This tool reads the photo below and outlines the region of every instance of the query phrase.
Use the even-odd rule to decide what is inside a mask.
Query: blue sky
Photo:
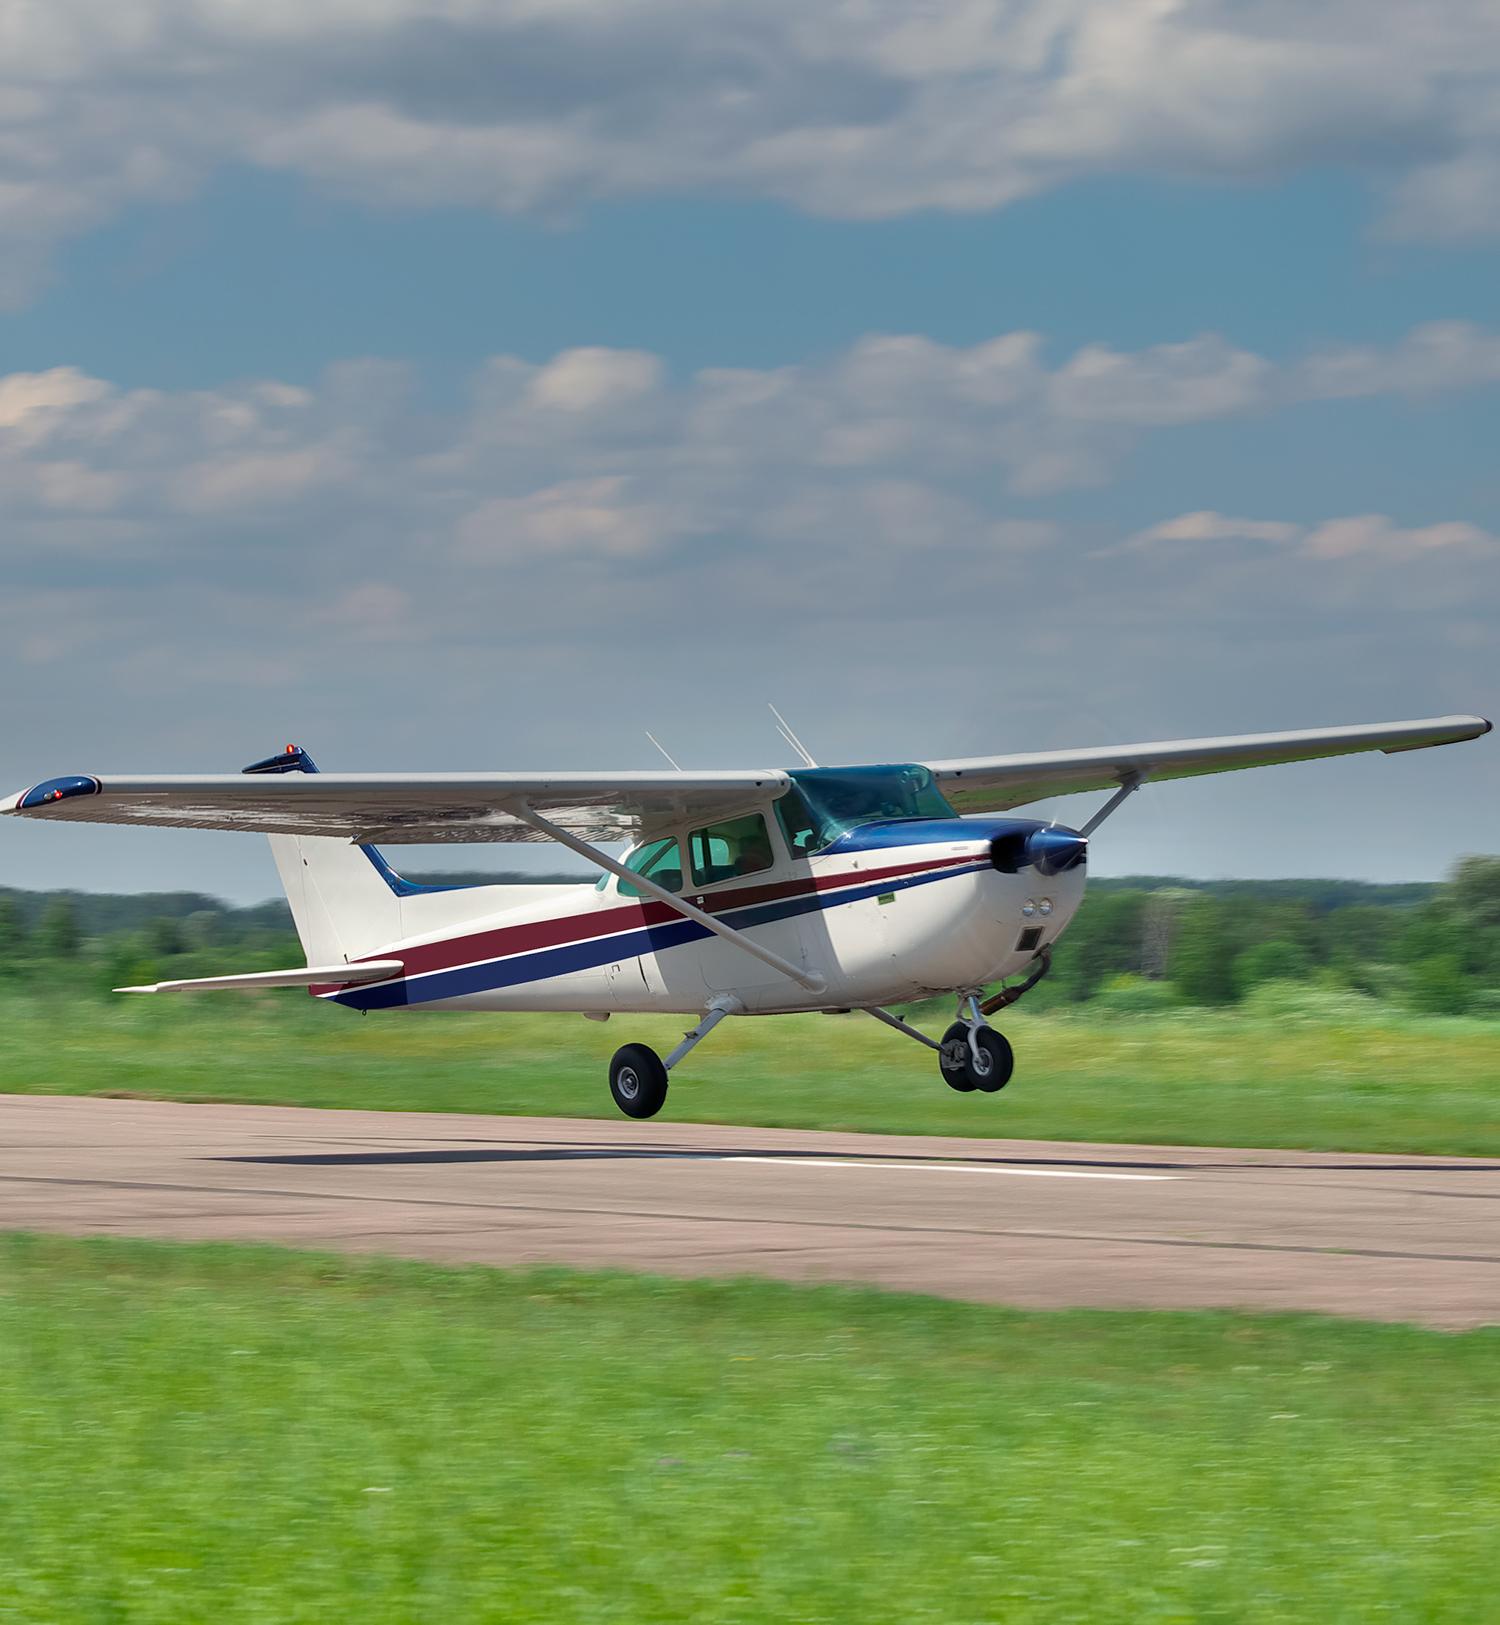
[[[62,770],[233,768],[294,736],[332,767],[634,766],[651,761],[645,726],[705,766],[780,760],[763,701],[775,698],[826,758],[913,757],[1498,709],[1496,591],[1500,581],[1500,129],[1500,26],[1461,0],[1426,8],[1032,1],[1004,12],[940,2],[916,37],[904,7],[764,6],[569,3],[541,22],[521,4],[238,6],[127,0],[105,26],[69,4],[19,20],[0,63],[0,678],[0,776],[17,787]],[[1500,751],[1481,746],[1154,790],[1111,825],[1101,870],[1432,876],[1462,852],[1500,847]],[[275,884],[258,842],[9,826],[0,845],[0,883],[130,889],[180,884],[254,898]]]
[[[649,348],[677,368],[784,365],[843,348],[867,332],[921,332],[947,344],[969,345],[1014,328],[1038,329],[1061,351],[1098,339],[1133,348],[1212,330],[1275,357],[1317,342],[1391,342],[1419,318],[1451,317],[1500,325],[1500,285],[1493,246],[1383,240],[1367,183],[1335,171],[1220,186],[1129,176],[1079,181],[996,212],[851,222],[810,216],[784,204],[703,197],[598,203],[556,221],[449,207],[427,211],[351,205],[297,180],[236,169],[217,176],[189,201],[140,206],[66,246],[34,301],[0,320],[8,365],[39,370],[66,358],[125,387],[209,387],[235,376],[274,376],[308,384],[328,362],[355,355],[414,357],[435,389],[455,388],[479,356],[502,351],[538,361],[576,344]]]

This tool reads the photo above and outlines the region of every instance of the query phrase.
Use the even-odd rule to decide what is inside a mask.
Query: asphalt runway
[[[67,1233],[248,1240],[500,1265],[548,1262],[698,1275],[756,1274],[796,1281],[856,1282],[1019,1306],[1202,1307],[1309,1310],[1454,1328],[1500,1322],[1500,1161],[893,1136],[679,1124],[181,1104],[119,1099],[0,1095],[0,1226]]]

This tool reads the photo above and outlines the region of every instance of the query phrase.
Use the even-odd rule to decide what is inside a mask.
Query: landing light
[[[1028,898],[1022,903],[1021,912],[1024,918],[1033,918],[1037,912],[1037,905],[1034,899]]]
[[[1043,916],[1049,916],[1053,911],[1053,901],[1049,898],[1042,898],[1037,905],[1039,913]]]

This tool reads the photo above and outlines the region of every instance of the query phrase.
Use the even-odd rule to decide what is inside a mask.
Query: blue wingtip
[[[71,798],[99,793],[101,787],[99,781],[91,776],[73,775],[51,779],[40,783],[23,794],[16,803],[15,810],[20,811],[40,807]]]

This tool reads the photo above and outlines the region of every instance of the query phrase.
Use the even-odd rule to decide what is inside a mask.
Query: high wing
[[[386,844],[538,841],[550,838],[523,814],[538,814],[577,838],[609,842],[698,819],[707,822],[784,791],[791,777],[778,769],[711,772],[360,774],[311,773],[148,776],[77,774],[44,782],[0,802],[0,812],[29,817],[318,836]],[[1418,721],[929,762],[939,786],[960,813],[1002,810],[1055,795],[1373,750],[1395,752],[1473,739],[1489,731],[1490,722],[1472,715]]]
[[[947,799],[961,812],[1000,811],[1049,797],[1084,791],[1114,788],[1132,782],[1153,782],[1376,750],[1391,753],[1471,740],[1490,731],[1492,724],[1482,717],[1461,715],[1422,720],[1283,732],[1142,743],[1095,748],[925,762]]]
[[[0,801],[0,812],[51,819],[334,837],[386,844],[541,841],[549,838],[511,811],[522,805],[586,840],[619,841],[645,830],[699,819],[706,823],[784,790],[789,776],[776,770],[713,772],[344,774],[314,773],[147,776],[78,774],[49,780]]]

